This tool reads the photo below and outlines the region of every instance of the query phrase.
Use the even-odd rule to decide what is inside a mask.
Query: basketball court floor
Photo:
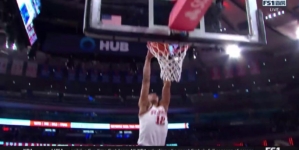
[[[211,0],[213,2],[194,30],[188,32],[171,30],[168,25],[169,16],[175,4],[175,1],[165,0],[125,0],[121,1],[115,0],[88,0],[85,5],[84,24],[84,31],[85,35],[95,38],[111,40],[148,42],[149,41],[164,42],[176,44],[188,44],[199,47],[224,46],[228,44],[237,44],[244,47],[251,47],[254,45],[262,45],[267,43],[266,38],[263,15],[261,11],[258,9],[256,0],[245,0],[246,12],[243,12],[235,14],[229,13],[229,8],[222,9],[231,1],[225,0]],[[236,25],[240,27],[237,31],[229,30],[229,23],[223,14],[234,19],[234,15],[243,16],[243,22]]]

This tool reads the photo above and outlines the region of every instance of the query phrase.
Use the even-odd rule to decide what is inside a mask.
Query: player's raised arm
[[[141,91],[138,106],[139,104],[140,111],[145,111],[140,109],[147,109],[147,108],[149,105],[148,97],[149,93],[150,83],[151,64],[151,60],[153,56],[148,50],[148,52],[145,61],[143,69],[143,75]]]
[[[169,81],[164,81],[164,83],[162,91],[162,96],[160,104],[164,107],[166,112],[168,111],[168,106],[169,108],[171,94],[170,90],[171,86],[171,82]]]

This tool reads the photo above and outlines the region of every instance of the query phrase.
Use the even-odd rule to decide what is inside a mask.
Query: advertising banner
[[[73,69],[68,69],[68,80],[71,81],[75,80],[76,74],[75,70]]]
[[[110,81],[109,76],[107,73],[103,73],[101,76],[102,82],[104,83],[108,83]]]
[[[224,77],[227,79],[233,78],[234,77],[233,72],[233,68],[231,64],[228,64],[224,66],[224,71],[223,69],[224,73]]]
[[[153,74],[152,72],[150,82],[153,83],[157,83],[157,77],[154,72]]]
[[[79,81],[84,82],[85,82],[87,77],[88,73],[84,68],[81,68],[79,71]]]
[[[116,73],[116,74],[113,75],[112,79],[113,83],[121,83],[121,79],[120,75]]]
[[[40,76],[43,77],[48,78],[50,75],[50,69],[48,65],[40,65],[41,69],[40,67]]]
[[[76,36],[72,35],[68,35],[52,34],[53,35],[48,35],[43,45],[42,50],[46,52],[53,52],[69,54],[70,53],[94,53],[110,55],[126,56],[145,57],[147,50],[146,43],[134,42],[130,42],[120,41],[110,40],[96,39],[88,37]]]
[[[61,80],[62,78],[63,80],[63,69],[60,67],[54,67],[54,75],[55,79]]]
[[[95,123],[75,122],[66,122],[52,121],[38,120],[40,121],[32,120],[25,120],[6,118],[0,118],[0,125],[5,125],[24,126],[37,127],[56,128],[61,128],[80,129],[95,129],[114,130],[138,130],[139,128],[139,124],[121,124],[101,123]],[[189,123],[169,123],[168,125],[168,129],[188,129],[189,127]]]
[[[91,73],[91,78],[90,78],[92,82],[98,82],[98,71],[96,70],[92,70],[90,71]]]
[[[37,76],[37,71],[38,67],[37,63],[29,62],[27,62],[26,75],[27,77],[36,78]]]
[[[237,71],[237,76],[240,76],[241,77],[246,75],[247,74],[246,70],[247,72],[245,63],[241,62],[240,62],[238,63],[237,64],[237,69],[236,67]]]
[[[196,76],[196,71],[192,70],[186,70],[188,78],[189,83],[190,82],[194,82],[196,79],[195,74]]]
[[[21,76],[23,72],[24,62],[22,61],[17,60],[13,60],[13,62],[11,68],[11,75],[16,75]]]
[[[0,58],[0,74],[6,74],[7,70],[8,63],[8,59],[6,58]]]
[[[220,72],[218,67],[213,67],[211,71],[211,76],[212,80],[219,80],[221,77]]]
[[[133,82],[133,77],[134,79],[133,75],[129,74],[128,74],[125,76],[126,80],[127,85],[128,84],[132,84]]]
[[[259,62],[253,61],[250,63],[250,74],[255,75],[260,74],[260,69],[258,63]]]

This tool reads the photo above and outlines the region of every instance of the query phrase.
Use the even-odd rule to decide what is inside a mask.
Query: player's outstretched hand
[[[148,59],[152,59],[154,57],[152,53],[148,50],[146,57]]]

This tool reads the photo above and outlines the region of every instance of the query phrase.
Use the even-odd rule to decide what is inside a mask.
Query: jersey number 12
[[[158,125],[164,125],[165,123],[165,116],[157,116],[156,123]]]

